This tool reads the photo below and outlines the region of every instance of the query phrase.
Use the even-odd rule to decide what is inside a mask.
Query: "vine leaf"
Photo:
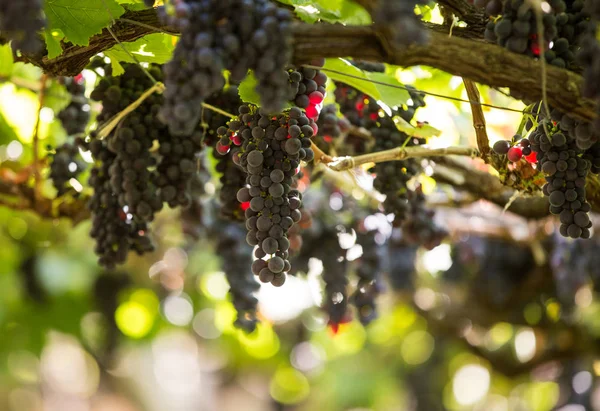
[[[256,91],[257,81],[252,71],[249,71],[248,74],[238,87],[238,94],[243,102],[255,105],[260,107],[260,97]],[[288,102],[284,105],[284,110],[292,107],[292,103]]]
[[[395,117],[394,120],[397,129],[412,137],[423,138],[427,139],[431,137],[436,137],[441,135],[441,131],[426,123],[420,124],[416,127],[407,122],[403,119],[399,117]]]
[[[84,46],[89,45],[89,38],[92,36],[101,32],[103,28],[110,24],[113,18],[119,18],[126,10],[114,0],[47,0],[45,3],[45,13],[48,19],[48,24],[50,31],[57,29],[62,31],[68,41],[74,44]]]
[[[131,43],[122,43],[122,45],[117,45],[104,53],[110,58],[113,69],[113,75],[122,75],[124,70],[119,62],[135,63],[136,61],[127,53],[123,50],[123,46],[140,62],[163,64],[171,59],[174,47],[173,36],[167,34],[158,33],[145,36]]]
[[[278,0],[279,2],[293,7],[296,14],[301,20],[307,23],[314,23],[320,20],[331,24],[338,23],[350,25],[368,25],[372,22],[369,14],[363,7],[351,0]]]
[[[5,77],[9,77],[12,73],[14,63],[12,50],[9,44],[4,45],[0,46],[0,76]]]
[[[48,58],[51,59],[58,57],[63,52],[62,47],[60,41],[65,37],[61,30],[55,29],[56,30],[51,30],[45,29],[44,36],[48,52]]]
[[[258,105],[260,104],[260,99],[255,89],[257,84],[257,81],[253,73],[249,73],[246,77],[240,84],[238,88],[238,93],[240,98],[243,102]]]
[[[325,71],[330,79],[344,83],[385,104],[390,107],[399,106],[406,103],[410,97],[409,92],[405,89],[387,86],[373,83],[375,81],[395,86],[402,86],[395,77],[394,75],[386,73],[377,73],[365,72],[354,66],[348,61],[340,58],[326,60],[324,68],[334,71]],[[354,76],[351,77],[338,72],[342,72]]]

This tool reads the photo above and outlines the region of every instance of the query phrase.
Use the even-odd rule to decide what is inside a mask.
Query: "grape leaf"
[[[394,86],[403,86],[393,75],[384,73],[376,73],[366,72],[359,69],[346,60],[342,59],[327,59],[324,68],[331,70],[335,70],[337,72],[325,71],[329,78],[336,81],[342,82],[391,107],[398,106],[406,103],[410,97],[407,90],[374,83],[371,81],[375,81]],[[350,74],[352,77],[340,73]]]
[[[399,106],[406,103],[410,97],[409,92],[405,89],[387,86],[380,84],[374,84],[380,93],[380,100],[385,104],[392,107]],[[404,86],[398,82],[394,75],[384,73],[366,72],[366,75],[368,79],[395,86]]]
[[[125,12],[125,9],[114,0],[45,0],[45,13],[48,19],[49,30],[60,29],[69,41],[77,45],[88,46],[90,37],[101,32],[112,20],[117,18]]]
[[[423,123],[416,127],[407,122],[400,117],[394,117],[394,121],[397,129],[412,137],[422,138],[426,139],[430,137],[439,136],[441,133],[441,131],[428,124]]]
[[[256,105],[260,105],[260,98],[258,94],[255,89],[257,84],[257,80],[252,72],[250,72],[238,87],[238,93],[240,98],[243,102],[252,104]]]
[[[19,140],[16,132],[7,122],[1,112],[0,114],[0,144],[4,145],[10,143],[8,142],[15,140]]]
[[[14,63],[12,50],[10,44],[0,45],[0,76],[6,77],[10,77],[12,73]]]
[[[250,71],[244,80],[240,84],[238,87],[238,93],[240,98],[243,102],[252,104],[260,106],[260,97],[256,91],[257,81],[253,73]],[[285,110],[292,107],[291,102],[287,102],[284,107]]]
[[[135,61],[128,53],[123,50],[123,46],[140,62],[163,64],[170,60],[174,47],[173,36],[166,34],[157,33],[150,34],[130,43],[122,43],[122,45],[116,45],[104,53],[112,60],[116,60],[120,62],[124,62],[135,63]]]
[[[363,7],[351,0],[278,0],[279,2],[293,7],[296,14],[302,21],[309,23],[314,23],[319,20],[331,23],[336,23],[356,25],[367,25],[371,24],[371,19],[369,14]]]
[[[50,30],[46,29],[44,33],[44,37],[45,39],[48,52],[48,58],[51,59],[58,57],[62,52],[62,47],[60,41],[65,37],[61,30],[56,29],[54,30]]]

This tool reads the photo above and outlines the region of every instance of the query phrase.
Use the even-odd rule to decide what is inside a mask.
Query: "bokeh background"
[[[452,234],[446,242],[429,251],[399,244],[386,246],[387,256],[395,261],[384,273],[385,292],[378,298],[379,317],[365,328],[356,319],[333,330],[320,306],[323,292],[322,265],[317,258],[310,260],[309,271],[290,278],[281,289],[264,284],[258,293],[260,325],[251,335],[234,328],[235,314],[219,255],[210,236],[185,236],[180,212],[165,209],[153,225],[158,251],[141,258],[132,255],[126,265],[109,274],[98,267],[89,235],[90,222],[43,218],[14,203],[0,207],[0,411],[31,411],[354,410],[520,410],[527,411],[600,409],[599,361],[594,358],[595,343],[575,352],[573,327],[595,337],[599,332],[594,277],[581,276],[573,283],[555,278],[539,260],[539,244],[530,237],[541,228],[481,200],[459,210],[451,202],[455,193],[424,176],[421,182],[432,202],[438,201],[437,220]],[[36,92],[41,76],[39,69],[19,63],[4,67],[0,58],[0,174],[5,181],[31,173],[32,138],[40,112],[40,140],[47,153],[67,138],[55,115],[69,102],[63,87],[52,81],[42,109]],[[469,104],[427,96],[426,105],[416,116],[442,132],[429,140],[430,146],[476,145]],[[365,200],[366,187],[337,189],[327,178],[316,179],[304,195],[319,205],[314,213],[335,215],[339,224],[351,226],[355,217],[345,207]],[[419,67],[395,72],[399,81],[425,90],[467,99],[461,79],[437,71]],[[518,113],[484,108],[491,142],[514,135],[522,119]],[[202,203],[208,208],[219,187],[211,155],[207,155]],[[505,96],[501,91],[480,88],[484,101],[521,110],[524,105]],[[394,234],[387,217],[373,212],[371,221],[381,229],[383,245]],[[343,239],[349,260],[359,259],[362,252],[351,229]],[[94,72],[84,72],[89,94],[96,80]],[[49,199],[54,195],[49,181],[42,188]],[[91,104],[92,115],[100,108]]]

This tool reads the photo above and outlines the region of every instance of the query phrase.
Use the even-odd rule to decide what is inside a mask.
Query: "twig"
[[[130,19],[121,17],[118,20],[142,27],[155,32],[158,33],[166,34],[174,36],[180,36],[180,33],[172,31],[166,30],[147,24]]]
[[[481,154],[482,159],[487,163],[490,150],[489,141],[486,129],[486,122],[481,105],[469,103],[471,104],[473,126],[475,130],[477,141],[477,145]],[[474,82],[465,78],[462,79],[470,101],[480,101],[480,94]]]
[[[49,75],[43,74],[40,83],[40,89],[38,99],[39,105],[33,137],[33,160],[34,182],[34,201],[40,198],[41,188],[41,184],[39,164],[39,131],[41,120],[41,111],[44,105],[46,92],[46,87]]]
[[[322,151],[319,147],[315,145],[315,143],[311,141],[311,147],[315,155],[313,160],[315,164],[323,163],[327,164],[334,160],[333,159],[333,158]]]
[[[222,115],[226,117],[232,118],[236,118],[237,116],[233,114],[229,113],[214,106],[206,103],[202,103],[202,107],[206,108]]]
[[[146,99],[155,92],[159,93],[163,92],[165,88],[163,83],[157,82],[150,88],[145,92],[135,101],[128,106],[99,128],[97,134],[97,138],[102,139],[109,135],[111,132],[123,118],[140,106],[143,102]]]
[[[401,147],[357,156],[353,157],[349,156],[334,159],[328,165],[332,170],[337,171],[348,170],[367,163],[375,163],[421,157],[434,157],[450,155],[474,156],[478,156],[479,152],[476,148],[466,147],[431,148],[418,146],[412,147]]]
[[[315,171],[323,173],[324,177],[333,182],[336,186],[345,191],[350,193],[354,190],[358,190],[366,195],[372,207],[376,208],[383,202],[384,198],[380,193],[374,190],[367,190],[359,185],[356,184],[356,181],[348,179],[344,173],[335,172],[322,163],[321,163],[316,166]]]

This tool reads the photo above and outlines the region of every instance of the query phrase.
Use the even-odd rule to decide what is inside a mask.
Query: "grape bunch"
[[[588,0],[586,4],[586,9],[590,12],[592,19],[581,41],[581,48],[577,56],[578,62],[583,67],[584,86],[582,92],[583,96],[588,98],[595,99],[600,103],[600,42],[597,38],[596,34],[600,23],[600,2],[597,0]],[[600,115],[594,124],[596,128],[600,128]],[[597,112],[600,113],[600,106]]]
[[[318,118],[326,92],[325,86],[327,81],[327,76],[323,71],[307,67],[303,67],[297,70],[293,69],[288,69],[289,80],[290,96],[295,105],[300,108],[305,109],[306,115],[309,119],[314,120]],[[324,59],[312,62],[311,65],[323,67],[324,63]]]
[[[157,164],[157,160],[150,151],[154,141],[162,134],[166,133],[166,128],[157,120],[155,115],[161,101],[160,95],[151,95],[133,112],[126,116],[120,124],[106,139],[107,147],[115,156],[108,169],[112,193],[116,196],[118,204],[137,220],[147,222],[151,221],[156,213],[162,209],[163,203],[154,181],[156,177],[154,170]],[[134,64],[126,64],[122,76],[115,77],[107,65],[106,75],[92,92],[92,98],[103,102],[103,109],[98,118],[102,121],[106,121],[133,102],[153,84],[145,75],[141,68]],[[160,69],[154,65],[150,71],[160,79]]]
[[[409,192],[409,196],[408,200],[410,205],[410,210],[408,218],[402,225],[402,232],[407,242],[413,244],[421,245],[430,250],[438,246],[449,233],[437,224],[434,219],[435,212],[425,206],[425,197],[422,190],[422,186],[419,185],[414,191]]]
[[[419,4],[426,4],[419,0],[406,0],[402,1],[392,0],[380,0],[377,4],[373,17],[375,23],[380,26],[390,28],[392,36],[392,41],[399,46],[407,46],[413,44],[422,44],[428,41],[428,36],[415,12],[415,7]]]
[[[535,12],[531,7],[527,7],[525,0],[503,1],[502,15],[499,19],[490,21],[486,27],[485,36],[487,40],[495,42],[513,52],[539,58],[543,51],[543,56],[549,64],[562,68],[572,68],[583,36],[588,30],[590,14],[584,10],[584,0],[567,1],[561,0],[553,0],[549,2],[551,10],[542,13],[543,37],[543,50],[540,49]],[[493,8],[496,14],[500,13],[497,1],[492,1],[487,6]]]
[[[201,114],[201,127],[204,131],[204,144],[214,147],[219,138],[216,132],[218,128],[226,125],[230,118],[214,111],[209,109],[203,108]],[[215,93],[206,100],[206,103],[219,108],[225,112],[234,114],[242,103],[238,93],[238,87],[234,85],[230,85],[222,90]]]
[[[258,299],[253,295],[260,287],[249,268],[252,262],[252,248],[245,242],[245,233],[244,228],[235,223],[223,223],[214,225],[219,230],[213,234],[218,235],[218,241],[216,247],[216,251],[222,258],[222,268],[230,287],[230,293],[232,302],[237,312],[236,326],[248,332],[255,331],[257,321],[256,314]]]
[[[90,234],[96,241],[95,252],[99,257],[99,264],[110,269],[126,261],[129,251],[135,251],[140,255],[154,250],[154,246],[148,234],[148,228],[145,222],[137,220],[120,205],[117,197],[112,190],[111,178],[109,169],[116,160],[116,155],[109,149],[106,141],[95,139],[89,143],[90,152],[97,163],[90,173],[89,184],[94,190],[88,205],[92,215],[92,228]]]
[[[375,72],[384,73],[386,69],[385,65],[384,63],[367,61],[363,60],[350,60],[351,64],[360,69],[364,71],[371,72]]]
[[[29,53],[35,53],[40,51],[43,46],[41,36],[37,34],[42,31],[46,25],[46,20],[43,11],[43,0],[0,0],[0,31],[8,37],[12,42],[13,48],[19,50]]]
[[[213,151],[213,156],[217,159],[216,170],[220,175],[219,179],[221,183],[221,187],[219,192],[220,214],[223,218],[232,221],[244,221],[245,216],[244,209],[249,207],[249,203],[240,204],[237,199],[237,193],[242,187],[247,187],[246,180],[246,174],[241,167],[234,163],[233,157],[238,157],[238,150],[235,149],[224,155],[218,154],[216,150]]]
[[[546,120],[542,120],[536,129],[532,131],[529,138],[532,150],[537,153],[538,168],[546,175],[546,183],[543,188],[543,192],[549,199],[551,213],[560,217],[560,233],[564,236],[575,238],[589,238],[592,224],[588,214],[591,209],[590,204],[586,201],[585,192],[586,177],[590,169],[591,163],[582,157],[582,150],[578,148],[574,138],[567,133],[560,130],[558,126],[551,123]]]
[[[86,169],[86,164],[82,159],[77,145],[69,142],[67,142],[56,148],[50,163],[50,174],[49,176],[57,192],[57,196],[62,196],[69,192],[71,188],[68,184],[71,179],[77,179],[82,172]]]
[[[173,136],[157,116],[164,98],[158,94],[151,94],[135,110],[127,115],[102,143],[110,155],[102,154],[105,158],[99,159],[103,166],[97,169],[91,179],[94,183],[95,196],[107,199],[98,212],[100,221],[107,220],[115,214],[121,220],[115,231],[131,227],[140,239],[135,236],[131,247],[122,244],[116,249],[121,250],[117,258],[105,250],[111,245],[103,245],[104,239],[101,235],[96,235],[102,265],[123,263],[129,248],[144,252],[152,249],[151,244],[146,244],[147,224],[154,219],[154,215],[163,208],[163,202],[172,207],[192,205],[191,189],[197,172],[197,157],[202,149],[203,133],[198,127],[190,137]],[[105,75],[92,92],[91,97],[102,102],[103,108],[98,117],[99,122],[106,122],[141,96],[153,83],[140,66],[125,63],[122,76],[113,76],[110,65],[104,67]],[[151,65],[148,69],[152,77],[162,81],[161,66]],[[108,181],[97,182],[99,173]],[[98,144],[95,139],[89,144]]]
[[[446,281],[454,283],[468,281],[472,292],[471,298],[480,299],[495,307],[506,307],[515,303],[509,299],[516,290],[522,287],[530,272],[537,267],[536,261],[529,245],[518,244],[512,241],[499,238],[487,237],[472,235],[453,244],[451,253],[452,263],[449,269],[442,273],[442,278]]]
[[[343,117],[341,118],[337,116],[338,111],[335,104],[329,104],[324,106],[319,117],[317,124],[319,132],[318,134],[323,137],[323,140],[327,143],[331,143],[332,141],[350,128],[350,124],[347,119]]]
[[[557,235],[552,238],[552,243],[553,247],[550,254],[549,263],[556,287],[556,294],[561,304],[566,308],[571,309],[575,307],[575,295],[578,290],[593,280],[596,287],[598,278],[597,268],[600,263],[600,255],[597,251],[598,243],[598,239],[591,239],[587,241],[580,240],[570,241]]]
[[[503,4],[502,0],[474,0],[473,4],[477,7],[485,9],[486,14],[493,16],[497,15],[501,13],[503,8]]]
[[[85,96],[85,80],[81,74],[77,76],[64,78],[64,83],[67,90],[71,95],[72,99],[68,106],[58,113],[58,117],[66,132],[70,136],[84,133],[90,118],[90,107],[87,99]]]
[[[568,134],[574,138],[578,149],[586,150],[600,140],[600,132],[596,129],[592,123],[585,121],[578,120],[571,116],[563,113],[556,109],[551,109],[551,120],[556,122],[561,131]],[[540,118],[544,118],[546,116],[541,115]]]
[[[175,5],[175,13],[171,16],[162,11],[162,19],[168,24],[180,30],[182,34],[173,54],[172,60],[164,66],[166,82],[165,102],[160,111],[160,118],[168,124],[172,135],[190,135],[200,121],[202,104],[211,94],[222,89],[225,83],[222,72],[225,68],[231,72],[230,80],[238,84],[246,75],[248,69],[253,69],[258,83],[256,89],[260,96],[263,108],[270,113],[277,112],[282,108],[287,96],[288,75],[285,70],[291,59],[291,13],[287,10],[278,8],[267,0],[244,1],[240,0],[223,1],[217,0],[178,0]]]
[[[394,121],[394,116],[398,116],[409,122],[414,116],[416,109],[425,105],[422,95],[413,89],[409,91],[411,97],[409,105],[393,108],[391,116],[382,110],[376,100],[368,97],[355,89],[342,83],[338,83],[336,89],[336,100],[340,106],[340,110],[350,123],[358,127],[365,127],[373,137],[375,142],[374,150],[379,151],[404,146],[411,146],[424,144],[424,139],[411,137],[398,130]],[[376,175],[374,183],[374,188],[386,195],[383,205],[384,210],[395,215],[395,222],[398,226],[407,216],[410,210],[408,182],[422,170],[420,163],[414,159],[403,160],[376,164],[372,169]]]
[[[158,152],[161,157],[156,169],[156,186],[160,188],[160,194],[162,201],[167,203],[169,207],[174,208],[180,206],[184,208],[190,206],[191,202],[191,184],[197,170],[198,156],[202,148],[202,143],[204,135],[202,131],[197,130],[189,137],[177,136],[167,133],[160,136],[158,140],[160,145]]]
[[[384,268],[383,263],[384,259],[383,255],[386,249],[383,245],[378,244],[375,239],[376,230],[372,230],[368,231],[359,229],[357,236],[357,244],[361,245],[363,252],[357,263],[356,273],[359,279],[356,289],[350,298],[351,303],[356,307],[359,319],[364,326],[373,321],[377,316],[376,298],[382,291],[382,276]]]
[[[417,253],[420,246],[406,242],[400,229],[397,228],[392,231],[392,235],[388,241],[387,248],[388,263],[386,269],[389,281],[392,288],[397,291],[408,291],[413,290],[417,271],[416,267]]]
[[[221,138],[218,144],[219,151],[228,150],[231,145],[235,146],[241,144],[240,150],[234,159],[247,174],[246,185],[238,191],[237,198],[240,203],[249,203],[249,208],[245,210],[248,244],[258,247],[254,255],[258,258],[252,265],[252,269],[262,282],[280,286],[285,282],[285,272],[290,271],[289,252],[290,242],[287,235],[288,230],[301,219],[301,193],[293,188],[295,176],[299,173],[300,161],[311,161],[314,157],[310,139],[314,132],[309,120],[299,108],[294,107],[287,112],[274,117],[263,110],[252,106],[242,105],[239,109],[239,119],[230,121],[227,128],[223,127],[217,130]]]

